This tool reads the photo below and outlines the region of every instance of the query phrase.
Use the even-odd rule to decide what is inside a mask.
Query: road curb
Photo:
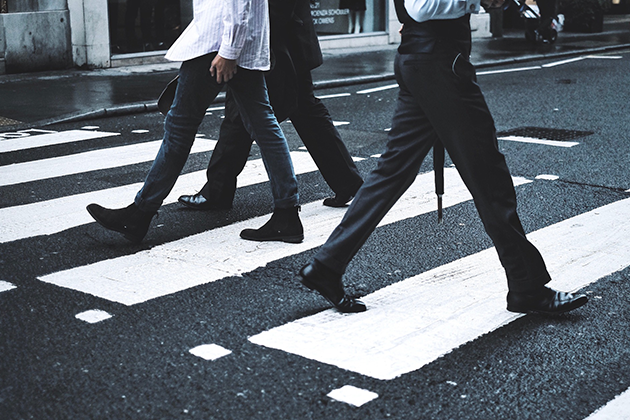
[[[157,101],[134,103],[66,115],[45,120],[11,126],[0,127],[0,132],[13,131],[35,126],[46,126],[61,123],[78,122],[98,118],[130,115],[157,111]],[[571,51],[546,54],[541,54],[515,58],[474,63],[476,68],[487,68],[555,58],[563,58],[589,54],[600,53],[630,48],[630,43],[610,46],[589,48],[578,51]],[[394,72],[375,75],[360,76],[313,82],[316,90],[395,80]],[[222,91],[212,103],[225,103],[225,95]]]

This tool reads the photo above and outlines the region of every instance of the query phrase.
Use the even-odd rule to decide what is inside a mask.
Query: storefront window
[[[169,48],[189,22],[187,9],[191,8],[192,0],[108,0],[108,8],[111,52],[115,54],[165,50]]]
[[[320,35],[356,34],[385,31],[385,23],[386,19],[385,6],[385,0],[317,0],[311,2],[311,11],[317,32]]]

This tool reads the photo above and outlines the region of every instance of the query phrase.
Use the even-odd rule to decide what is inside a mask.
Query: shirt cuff
[[[225,59],[232,60],[237,60],[240,55],[241,49],[235,48],[230,46],[222,45],[221,45],[218,52],[218,55]]]

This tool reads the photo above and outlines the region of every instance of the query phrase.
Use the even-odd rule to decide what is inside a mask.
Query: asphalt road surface
[[[630,419],[630,176],[630,111],[628,107],[630,51],[600,56],[540,62],[479,72],[479,81],[495,118],[501,148],[513,174],[523,226],[545,257],[556,288],[586,292],[590,298],[587,306],[561,316],[516,315],[505,311],[506,279],[464,186],[447,158],[444,224],[437,223],[430,158],[423,165],[417,179],[353,260],[344,279],[348,292],[363,298],[369,309],[366,313],[346,315],[335,312],[323,298],[300,285],[296,275],[334,228],[346,210],[322,207],[322,199],[332,194],[288,121],[284,124],[300,186],[305,239],[302,244],[256,243],[240,240],[240,229],[263,225],[273,208],[269,186],[257,147],[253,148],[231,211],[193,212],[176,203],[178,195],[196,193],[205,182],[205,167],[215,143],[223,113],[221,105],[210,107],[184,172],[141,245],[134,245],[94,223],[84,208],[92,201],[111,208],[131,204],[160,145],[163,117],[156,113],[71,123],[0,134],[0,419]],[[398,89],[387,82],[316,92],[325,102],[363,176],[373,169],[386,141]]]

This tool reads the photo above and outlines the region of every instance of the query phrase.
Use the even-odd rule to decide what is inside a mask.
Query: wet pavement
[[[178,63],[166,63],[150,65],[94,70],[90,71],[73,69],[64,71],[6,75],[0,75],[0,131],[12,130],[27,126],[40,125],[67,120],[78,120],[107,115],[118,115],[156,110],[155,102],[164,86],[177,73]],[[471,60],[478,68],[510,64],[548,58],[555,58],[597,53],[630,47],[630,15],[606,15],[603,32],[591,34],[562,32],[552,46],[534,46],[526,41],[523,30],[510,29],[505,31],[502,38],[482,38],[473,40]],[[324,65],[314,71],[313,76],[316,88],[320,88],[393,79],[393,62],[396,51],[396,44],[349,51],[344,49],[324,51]]]

